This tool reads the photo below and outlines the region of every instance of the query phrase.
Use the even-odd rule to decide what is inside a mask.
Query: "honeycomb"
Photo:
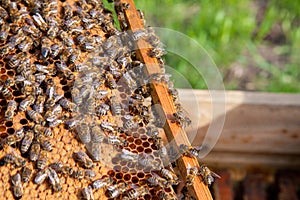
[[[1,146],[0,157],[1,199],[21,198],[26,199],[92,199],[157,199],[176,198],[172,186],[151,185],[148,180],[155,174],[160,174],[160,169],[164,167],[160,151],[162,146],[158,139],[163,130],[157,125],[161,122],[154,113],[149,85],[143,81],[146,77],[143,73],[144,64],[137,59],[133,50],[135,38],[128,33],[120,31],[114,22],[113,12],[105,8],[102,2],[97,0],[59,0],[42,1],[24,0],[18,1],[2,0],[0,10],[1,17],[0,46],[0,94],[0,126]],[[33,169],[28,182],[18,181],[16,174],[22,174],[25,168]],[[104,187],[98,190],[93,187],[94,181],[111,177],[111,181]],[[46,155],[39,152],[37,160],[31,159],[34,144],[41,146]],[[118,18],[122,23],[122,10],[131,5],[116,4]],[[55,167],[56,162],[73,170],[68,174]],[[44,169],[47,179],[40,184],[36,184],[39,175]],[[76,158],[77,152],[84,153],[83,159]],[[127,27],[124,20],[121,26],[124,31]],[[45,167],[39,167],[38,162],[44,162]],[[8,155],[12,155],[13,159],[8,160]],[[91,176],[86,168],[91,168]],[[145,192],[135,192],[142,188]],[[27,150],[21,154],[22,147]],[[18,162],[24,160],[26,164]],[[93,164],[88,163],[91,159]]]

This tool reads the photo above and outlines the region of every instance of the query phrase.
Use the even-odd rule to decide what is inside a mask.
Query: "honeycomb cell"
[[[123,159],[120,163],[121,166],[125,166],[127,163],[128,162],[124,160]]]
[[[108,175],[112,177],[115,176],[115,171],[118,171],[116,170],[111,170],[107,172]]]
[[[63,91],[69,91],[70,87],[69,89],[69,86],[64,86],[62,87]]]
[[[149,139],[148,138],[146,135],[142,135],[141,134],[140,139],[145,140]]]
[[[127,99],[127,95],[123,93],[121,93],[120,96],[122,99]],[[126,104],[128,104],[128,101],[126,101]],[[123,101],[122,100],[122,102],[123,102]]]
[[[7,131],[8,134],[14,134],[15,133],[15,129],[13,128],[8,128]]]
[[[0,80],[3,80],[4,81],[8,79],[8,76],[6,75],[1,75],[0,78]]]
[[[138,146],[137,149],[138,152],[143,152],[144,150],[144,148],[140,146]]]
[[[164,188],[164,191],[168,193],[170,193],[172,191],[171,188]]]
[[[13,96],[18,97],[22,95],[22,93],[21,92],[16,90],[17,91],[13,91]]]
[[[152,153],[152,149],[148,148],[143,151],[147,154],[148,154]]]
[[[0,68],[4,67],[4,64],[1,60],[0,63]]]
[[[139,172],[138,174],[137,172],[137,177],[141,179],[145,177],[145,173],[141,172]]]
[[[141,139],[137,139],[133,142],[137,145],[141,145],[142,144],[142,140]]]
[[[143,142],[142,144],[143,148],[144,146],[145,148],[150,146],[149,142]]]
[[[15,98],[15,100],[18,104],[19,103],[24,99],[22,98]]]
[[[121,170],[121,166],[119,165],[117,165],[113,167],[113,170],[117,172],[119,172]]]
[[[151,149],[156,150],[158,150],[156,146],[157,145],[152,144],[151,147]]]
[[[115,177],[118,179],[122,179],[123,177],[123,173],[121,172],[117,173],[116,173]]]
[[[28,123],[27,119],[24,118],[20,120],[20,124],[25,125]]]
[[[119,163],[120,159],[118,157],[114,157],[113,159],[112,157],[112,164],[114,164],[114,165]]]
[[[136,145],[134,144],[129,144],[130,149],[135,149],[136,147]]]
[[[70,92],[65,92],[64,95],[65,98],[70,98],[68,99],[72,98],[72,96]]]
[[[1,75],[2,74],[6,73],[6,69],[5,68],[1,68],[0,71]]]
[[[149,141],[147,142],[153,143],[155,141],[153,140],[155,139],[151,138],[146,139]]]
[[[147,194],[145,196],[144,194],[144,199],[147,200],[151,200],[151,195]],[[155,196],[154,194],[153,196]]]
[[[129,170],[129,168],[125,166],[126,167],[122,167],[121,171],[124,173],[127,173]]]
[[[139,134],[144,134],[146,132],[144,128],[139,128],[138,131]]]
[[[13,126],[13,122],[11,121],[7,121],[6,123],[5,121],[5,126],[8,127],[9,127]]]
[[[7,103],[6,100],[1,100],[0,102],[0,106],[6,106]]]
[[[118,91],[121,93],[124,92],[124,88],[122,87],[118,87]],[[126,95],[125,93],[124,95]]]
[[[8,76],[13,77],[15,74],[13,71],[9,70],[8,69],[7,74]]]
[[[131,143],[134,142],[134,138],[133,137],[129,137],[128,136],[127,141]]]
[[[125,174],[123,178],[125,181],[129,181],[131,179],[131,175],[129,174]]]
[[[137,184],[139,182],[139,178],[135,176],[134,175],[131,179],[132,183]]]
[[[134,132],[133,135],[134,138],[139,138],[140,135],[136,132]]]
[[[60,82],[60,84],[65,85],[69,82],[68,81],[64,79],[63,78]]]
[[[0,132],[2,132],[6,131],[6,127],[4,126],[0,126]]]

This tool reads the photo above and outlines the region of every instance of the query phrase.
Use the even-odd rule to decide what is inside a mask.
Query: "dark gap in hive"
[[[28,123],[27,119],[24,119],[24,118],[20,120],[20,122],[23,126],[24,125]]]
[[[5,126],[8,127],[9,127],[13,126],[13,122],[11,121],[7,121],[6,123],[5,121]]]
[[[22,98],[15,98],[15,100],[18,104],[19,103],[24,99]]]
[[[17,97],[22,95],[22,93],[21,92],[16,90],[17,91],[13,91],[13,96]]]
[[[70,98],[68,99],[72,98],[72,96],[70,92],[65,92],[64,95],[65,98]]]
[[[6,106],[7,102],[7,101],[3,99],[3,100],[0,101],[0,106]]]
[[[15,133],[15,129],[13,128],[8,128],[7,131],[7,133],[11,135]]]

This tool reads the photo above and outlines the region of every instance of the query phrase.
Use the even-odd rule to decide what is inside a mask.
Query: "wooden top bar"
[[[190,144],[184,130],[179,126],[175,123],[171,122],[172,115],[176,111],[172,100],[168,92],[168,87],[164,84],[160,84],[155,83],[151,84],[152,90],[151,94],[155,104],[161,104],[165,116],[162,117],[166,119],[166,122],[164,128],[165,134],[169,142],[174,141],[177,146],[181,144],[191,145]],[[146,67],[146,73],[149,75],[156,73],[160,73],[160,70],[158,62],[156,58],[151,58],[148,54],[151,47],[145,40],[139,39],[137,42],[137,48],[136,52],[138,59],[145,63]],[[124,3],[129,3],[130,7],[124,11],[128,24],[130,30],[134,32],[138,30],[145,29],[140,19],[133,0],[120,0],[115,2]],[[211,200],[212,197],[208,188],[202,181],[198,176],[193,185],[188,188],[191,195],[200,200]],[[177,164],[182,177],[186,177],[187,168],[188,164],[199,167],[199,164],[195,158],[185,157],[187,156],[182,156],[177,160]]]

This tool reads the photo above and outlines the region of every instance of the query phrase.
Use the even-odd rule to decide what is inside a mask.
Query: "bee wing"
[[[211,171],[211,175],[216,178],[219,178],[220,180],[221,176],[217,174],[216,173]]]

